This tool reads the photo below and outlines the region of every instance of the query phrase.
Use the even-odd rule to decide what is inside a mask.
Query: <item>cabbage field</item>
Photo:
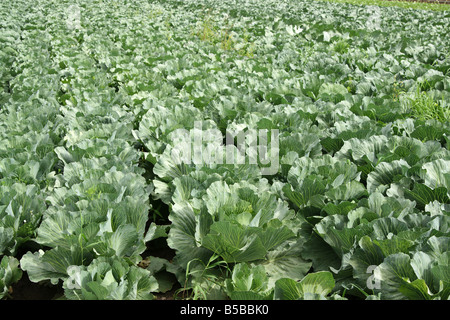
[[[48,299],[113,300],[169,299],[192,300],[448,300],[450,293],[450,12],[358,5],[308,0],[17,0],[0,2],[0,299],[18,299],[19,289],[27,286],[54,293]]]

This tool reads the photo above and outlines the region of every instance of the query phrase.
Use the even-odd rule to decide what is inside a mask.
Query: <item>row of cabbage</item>
[[[448,220],[449,154],[447,144],[448,122],[416,120],[405,101],[418,90],[425,90],[445,109],[449,95],[448,24],[448,13],[438,17],[426,12],[383,10],[375,8],[347,7],[293,1],[287,3],[268,2],[248,2],[233,10],[230,3],[206,2],[209,8],[219,8],[216,12],[194,3],[177,4],[182,15],[173,34],[176,42],[166,42],[165,53],[152,66],[178,89],[174,98],[156,97],[143,102],[149,106],[136,134],[148,149],[147,159],[155,164],[155,195],[172,206],[168,245],[177,251],[175,262],[192,273],[190,286],[200,292],[208,292],[207,298],[225,297],[255,299],[342,298],[344,294],[383,299],[448,299]],[[195,130],[220,132],[258,129],[279,130],[280,169],[277,175],[261,176],[261,168],[255,165],[178,165],[172,156],[179,143],[179,127],[192,131],[195,140]],[[216,269],[209,267],[216,257],[232,266],[230,278],[221,283]],[[191,21],[196,21],[197,42],[186,38],[181,51],[179,47]],[[234,43],[224,42],[223,33],[233,35]],[[426,33],[420,26],[427,22]],[[206,140],[203,150],[209,150]]]
[[[42,0],[33,5],[22,2],[3,4],[2,61],[2,137],[0,171],[2,185],[0,201],[2,273],[17,279],[18,249],[29,251],[20,258],[20,268],[35,282],[63,283],[67,299],[141,299],[172,287],[170,272],[193,297],[245,299],[344,299],[349,297],[392,299],[448,299],[450,287],[448,271],[450,160],[448,148],[449,122],[418,118],[410,104],[424,95],[445,111],[450,100],[449,13],[431,12],[302,1],[103,1],[71,2]],[[260,165],[179,163],[172,157],[180,142],[179,129],[195,132],[248,132],[253,129],[279,132],[278,172],[263,176]],[[152,257],[142,266],[145,250],[157,236],[166,238],[168,246],[177,253],[172,261]],[[163,201],[170,210],[168,225],[157,225],[147,216],[153,201]],[[214,143],[204,139],[204,151]]]
[[[19,272],[25,271],[32,282],[48,281],[55,285],[63,283],[66,298],[100,298],[129,299],[152,298],[151,292],[157,291],[158,283],[148,270],[136,267],[145,248],[146,223],[148,219],[150,187],[146,182],[138,165],[140,154],[134,147],[135,142],[131,132],[135,116],[131,110],[123,107],[120,98],[110,86],[107,73],[98,69],[94,58],[87,53],[96,45],[95,37],[81,45],[61,15],[68,5],[60,2],[42,1],[36,4],[24,2],[2,4],[3,25],[2,40],[3,79],[7,80],[8,89],[2,95],[1,118],[1,235],[0,254],[4,255],[3,260],[5,278],[2,294],[7,294],[8,284],[18,278],[16,255],[21,255]],[[64,99],[69,90],[71,99]]]

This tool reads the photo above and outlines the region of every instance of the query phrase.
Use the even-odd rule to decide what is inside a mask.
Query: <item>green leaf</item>
[[[299,300],[301,297],[301,293],[299,285],[297,282],[291,279],[287,278],[283,278],[276,281],[275,285],[274,294],[274,299],[277,300]]]
[[[107,288],[103,287],[100,283],[94,282],[88,282],[87,285],[88,288],[87,289],[93,293],[97,301],[98,300],[106,300],[108,296],[109,292]]]
[[[277,228],[273,227],[268,227],[264,229],[260,229],[258,233],[259,237],[261,240],[262,244],[267,251],[271,250],[275,248],[287,240],[295,237],[295,235],[287,226],[282,226]]]
[[[339,215],[332,215],[324,218],[317,224],[315,225],[315,229],[320,236],[331,246],[338,255],[340,257],[354,248],[357,243],[362,236],[369,234],[373,230],[368,225],[364,224],[359,225],[356,227],[350,228],[346,227],[347,217]]]
[[[380,156],[384,151],[387,147],[388,141],[387,137],[382,135],[375,135],[365,139],[352,138],[344,142],[344,144],[341,149],[337,152],[335,156],[339,158],[346,158],[353,159],[358,165],[367,164],[363,162],[366,157],[370,164],[376,164]]]
[[[406,286],[411,282],[417,280],[417,277],[411,265],[411,259],[407,254],[401,253],[396,253],[385,258],[384,262],[379,265],[374,271],[375,278],[379,281],[381,288],[381,294],[384,299],[400,300],[408,298],[399,289]]]
[[[270,278],[270,282],[272,285],[274,281],[284,277],[296,280],[300,280],[310,270],[312,263],[301,256],[303,247],[302,241],[292,243],[287,243],[274,250],[268,252],[265,261],[261,262]]]
[[[438,291],[439,296],[443,299],[449,299],[450,293],[450,275],[449,268],[448,264],[446,265],[438,265],[431,268],[431,272],[435,281],[439,281],[439,293]]]
[[[303,278],[300,282],[300,290],[301,294],[305,295],[307,293],[323,296],[327,296],[335,287],[335,281],[333,276],[331,272],[321,271],[322,272],[310,273]]]
[[[38,282],[44,280],[50,280],[54,285],[61,279],[66,279],[68,275],[68,268],[73,265],[82,265],[82,249],[73,247],[71,249],[59,248],[52,249],[45,252],[26,253],[20,260],[21,269],[27,272],[29,279],[33,282]]]
[[[444,132],[441,130],[433,126],[427,125],[423,125],[416,127],[414,131],[410,134],[410,137],[415,138],[422,141],[435,140],[439,141],[442,137]]]
[[[255,292],[247,291],[233,291],[230,295],[231,300],[266,300],[269,298]]]
[[[434,257],[425,252],[419,251],[415,252],[411,260],[411,265],[418,279],[423,279],[428,287],[430,288],[430,291],[437,292],[439,291],[439,281],[442,279],[435,279],[433,275],[432,270],[433,266],[436,265],[436,261]]]
[[[340,138],[334,139],[330,137],[323,138],[320,142],[323,148],[328,152],[332,154],[333,154],[341,149],[340,148],[344,145],[344,141],[341,139]]]
[[[405,283],[401,284],[398,290],[401,293],[406,297],[411,300],[431,300],[431,296],[430,296],[428,287],[423,279],[418,279],[409,283]]]
[[[68,230],[69,223],[73,220],[72,216],[61,210],[51,214],[46,215],[43,221],[38,229],[38,235],[36,241],[41,244],[52,247],[55,247],[66,242],[65,238],[66,239],[70,234]]]
[[[406,253],[408,253],[410,248],[414,245],[414,242],[409,240],[398,238],[400,237],[394,236],[393,237],[383,240],[378,240],[374,239],[374,244],[375,244],[380,248],[383,253],[384,256],[388,256],[392,254],[401,252]]]
[[[347,201],[343,201],[336,205],[332,203],[328,203],[321,209],[324,211],[329,215],[336,215],[334,214],[341,215],[345,215],[349,212],[357,207],[357,205],[358,204]]]
[[[79,266],[77,272],[69,278],[64,281],[63,286],[65,295],[68,299],[75,300],[149,300],[153,299],[151,292],[156,292],[158,289],[158,283],[154,277],[150,275],[149,271],[129,264],[124,260],[116,256],[110,257],[100,257],[96,259],[88,266]]]
[[[258,234],[258,228],[247,228],[225,221],[220,221],[211,225],[210,233],[205,237],[202,244],[206,248],[221,256],[226,262],[235,262],[233,263],[264,259],[267,252]]]
[[[167,241],[168,246],[173,249],[176,250],[178,262],[182,267],[186,267],[189,261],[197,258],[206,261],[212,255],[211,251],[203,247],[198,243],[196,238],[197,234],[197,223],[199,218],[192,207],[187,203],[173,205],[171,214],[168,216],[172,223],[168,236]]]
[[[14,238],[14,231],[12,228],[8,228],[0,227],[0,255],[2,255],[6,253],[11,247],[11,243],[13,238]]]
[[[21,278],[23,273],[19,266],[19,261],[15,257],[9,256],[3,256],[0,262],[0,299],[7,295],[9,291],[10,286],[18,282]]]
[[[342,201],[357,200],[362,197],[368,194],[366,189],[362,183],[357,181],[353,181],[343,184],[335,188],[329,190],[324,194],[332,200],[337,201]]]
[[[324,183],[317,179],[306,178],[306,179],[301,181],[297,186],[293,187],[287,184],[283,187],[283,191],[287,198],[293,202],[298,208],[302,208],[307,205],[312,201],[314,196],[323,194],[325,190],[325,186]]]
[[[159,238],[164,238],[168,236],[167,231],[170,228],[166,225],[158,225],[153,222],[152,222],[149,227],[145,236],[144,241],[144,242],[148,242]]]
[[[382,218],[376,219],[370,222],[370,226],[373,230],[373,236],[379,239],[390,239],[392,234],[398,234],[401,232],[406,231],[410,228],[407,223],[399,219],[392,217],[386,217]]]
[[[402,160],[396,160],[391,162],[382,162],[377,165],[374,170],[368,174],[367,181],[367,190],[371,193],[376,191],[379,186],[389,186],[394,180],[395,176],[404,176],[410,167],[406,161]]]
[[[422,169],[427,173],[420,174],[421,178],[425,181],[425,185],[430,188],[435,189],[440,188],[438,187],[450,188],[450,160],[438,159],[431,162],[426,163],[422,165]]]
[[[320,236],[316,232],[312,233],[310,240],[309,238],[302,247],[301,256],[305,259],[311,261],[314,271],[329,271],[331,267],[338,270],[341,264],[341,259],[329,244]]]
[[[343,100],[345,96],[348,92],[347,88],[340,84],[328,83],[323,83],[319,90],[319,95],[318,97],[326,101],[332,101],[336,103]]]
[[[277,300],[298,300],[313,297],[311,298],[318,299],[324,298],[335,288],[335,281],[331,272],[321,271],[322,272],[311,273],[305,276],[299,283],[291,279],[285,278],[277,280],[275,284],[274,299]]]
[[[105,241],[108,247],[114,250],[116,255],[120,257],[127,256],[131,256],[135,254],[141,254],[140,250],[135,247],[141,244],[140,240],[138,239],[138,235],[136,230],[134,226],[130,225],[121,225],[112,233],[108,233],[104,235]],[[138,252],[135,251],[138,250]]]
[[[422,210],[424,210],[426,205],[433,201],[437,201],[444,204],[450,204],[450,199],[447,193],[447,189],[443,187],[439,187],[434,190],[423,184],[419,183],[415,183],[412,191],[405,188],[404,193],[406,198],[413,200],[417,202],[417,207]]]
[[[251,299],[262,300],[268,298],[272,291],[271,287],[269,287],[268,277],[263,266],[261,265],[252,266],[246,263],[239,263],[233,268],[233,272],[230,279],[226,279],[226,290],[231,299],[236,300],[244,300]]]
[[[368,236],[363,236],[359,241],[359,246],[351,256],[349,260],[349,264],[353,267],[353,274],[354,278],[359,280],[360,285],[366,287],[368,279],[372,276],[372,268],[382,263],[385,257],[380,247]]]

